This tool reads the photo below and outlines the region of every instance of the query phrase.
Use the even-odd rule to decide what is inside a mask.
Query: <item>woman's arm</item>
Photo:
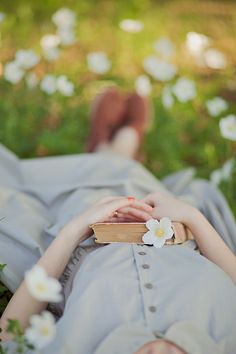
[[[118,197],[112,197],[110,198],[106,198],[96,204],[80,215],[69,222],[61,231],[40,259],[37,264],[44,268],[47,273],[50,277],[59,278],[68,262],[73,251],[82,241],[89,237],[89,225],[99,221],[112,220],[115,211],[128,210],[128,218],[133,218],[145,220],[146,218],[150,218],[148,213],[152,208],[146,204],[134,200],[134,198]],[[8,340],[10,338],[6,330],[8,319],[18,319],[23,329],[27,327],[29,322],[29,318],[34,314],[39,313],[46,308],[47,303],[35,300],[30,294],[25,281],[24,280],[12,298],[4,312],[0,320],[0,327],[3,331],[0,335],[1,340]]]
[[[195,239],[202,254],[221,268],[231,277],[236,285],[236,257],[213,227],[199,210],[188,204],[168,194],[157,192],[159,193],[152,193],[142,200],[154,208],[151,214],[153,218],[159,219],[165,216],[169,217],[173,221],[181,222],[189,228],[195,237]]]

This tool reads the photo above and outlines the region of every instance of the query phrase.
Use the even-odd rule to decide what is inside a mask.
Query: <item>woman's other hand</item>
[[[160,219],[163,217],[169,217],[173,221],[180,222],[184,224],[188,224],[194,214],[195,208],[189,204],[175,197],[168,193],[162,192],[155,192],[148,195],[140,201],[148,204],[148,205],[154,207],[150,214],[155,219]]]

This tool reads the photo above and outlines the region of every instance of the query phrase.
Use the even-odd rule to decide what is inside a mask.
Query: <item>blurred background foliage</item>
[[[163,36],[170,38],[176,46],[177,53],[174,63],[179,67],[177,76],[185,76],[195,81],[198,94],[193,101],[185,103],[177,102],[170,108],[164,108],[161,99],[163,83],[152,79],[153,86],[151,96],[153,108],[153,124],[144,141],[142,158],[144,163],[154,174],[160,178],[172,172],[191,166],[195,167],[198,175],[208,179],[211,172],[221,167],[225,162],[236,155],[236,142],[222,138],[219,127],[219,118],[211,117],[206,110],[205,101],[216,96],[221,96],[230,104],[226,114],[236,113],[236,1],[156,0],[118,0],[114,1],[96,0],[50,0],[38,1],[18,0],[1,0],[0,11],[5,13],[6,17],[0,26],[0,71],[2,76],[4,64],[13,60],[16,50],[32,48],[40,55],[40,39],[44,34],[55,33],[55,26],[51,20],[53,14],[61,7],[67,7],[76,12],[77,19],[76,32],[77,42],[70,46],[63,48],[60,57],[51,63],[43,59],[33,70],[40,80],[47,73],[58,75],[65,74],[75,85],[75,94],[68,98],[57,93],[48,95],[37,87],[29,89],[24,80],[14,86],[0,77],[0,141],[22,158],[63,154],[82,153],[84,149],[89,129],[89,105],[94,96],[103,87],[114,83],[124,91],[133,89],[136,77],[144,73],[142,64],[145,57],[153,53],[153,42]],[[189,31],[202,33],[210,37],[214,42],[214,46],[225,54],[228,65],[222,70],[215,70],[205,67],[198,67],[186,51],[184,44]],[[88,71],[86,59],[87,54],[95,51],[104,51],[112,61],[112,69],[102,76]],[[126,18],[138,19],[144,23],[144,29],[138,33],[128,33],[120,29],[119,22]],[[231,178],[221,184],[222,189],[235,211],[236,181],[234,170]]]

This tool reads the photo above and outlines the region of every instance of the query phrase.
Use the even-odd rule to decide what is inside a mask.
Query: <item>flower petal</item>
[[[156,238],[153,244],[155,248],[160,248],[164,246],[165,242],[165,238],[163,237],[161,238]]]
[[[172,224],[171,225],[171,221],[170,218],[166,217],[164,217],[160,219],[160,228],[165,229],[166,229],[170,228]]]
[[[166,229],[165,230],[165,239],[169,239],[173,236],[174,232],[172,228],[170,227]]]
[[[146,227],[150,230],[154,231],[155,230],[159,227],[159,222],[155,219],[151,219],[146,222]]]
[[[150,231],[147,232],[143,235],[142,240],[145,244],[149,244],[152,245],[154,241],[154,236],[152,232]]]

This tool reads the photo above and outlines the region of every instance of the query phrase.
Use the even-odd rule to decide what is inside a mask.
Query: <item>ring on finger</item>
[[[113,214],[114,217],[117,217],[118,215],[118,211],[115,211]]]

